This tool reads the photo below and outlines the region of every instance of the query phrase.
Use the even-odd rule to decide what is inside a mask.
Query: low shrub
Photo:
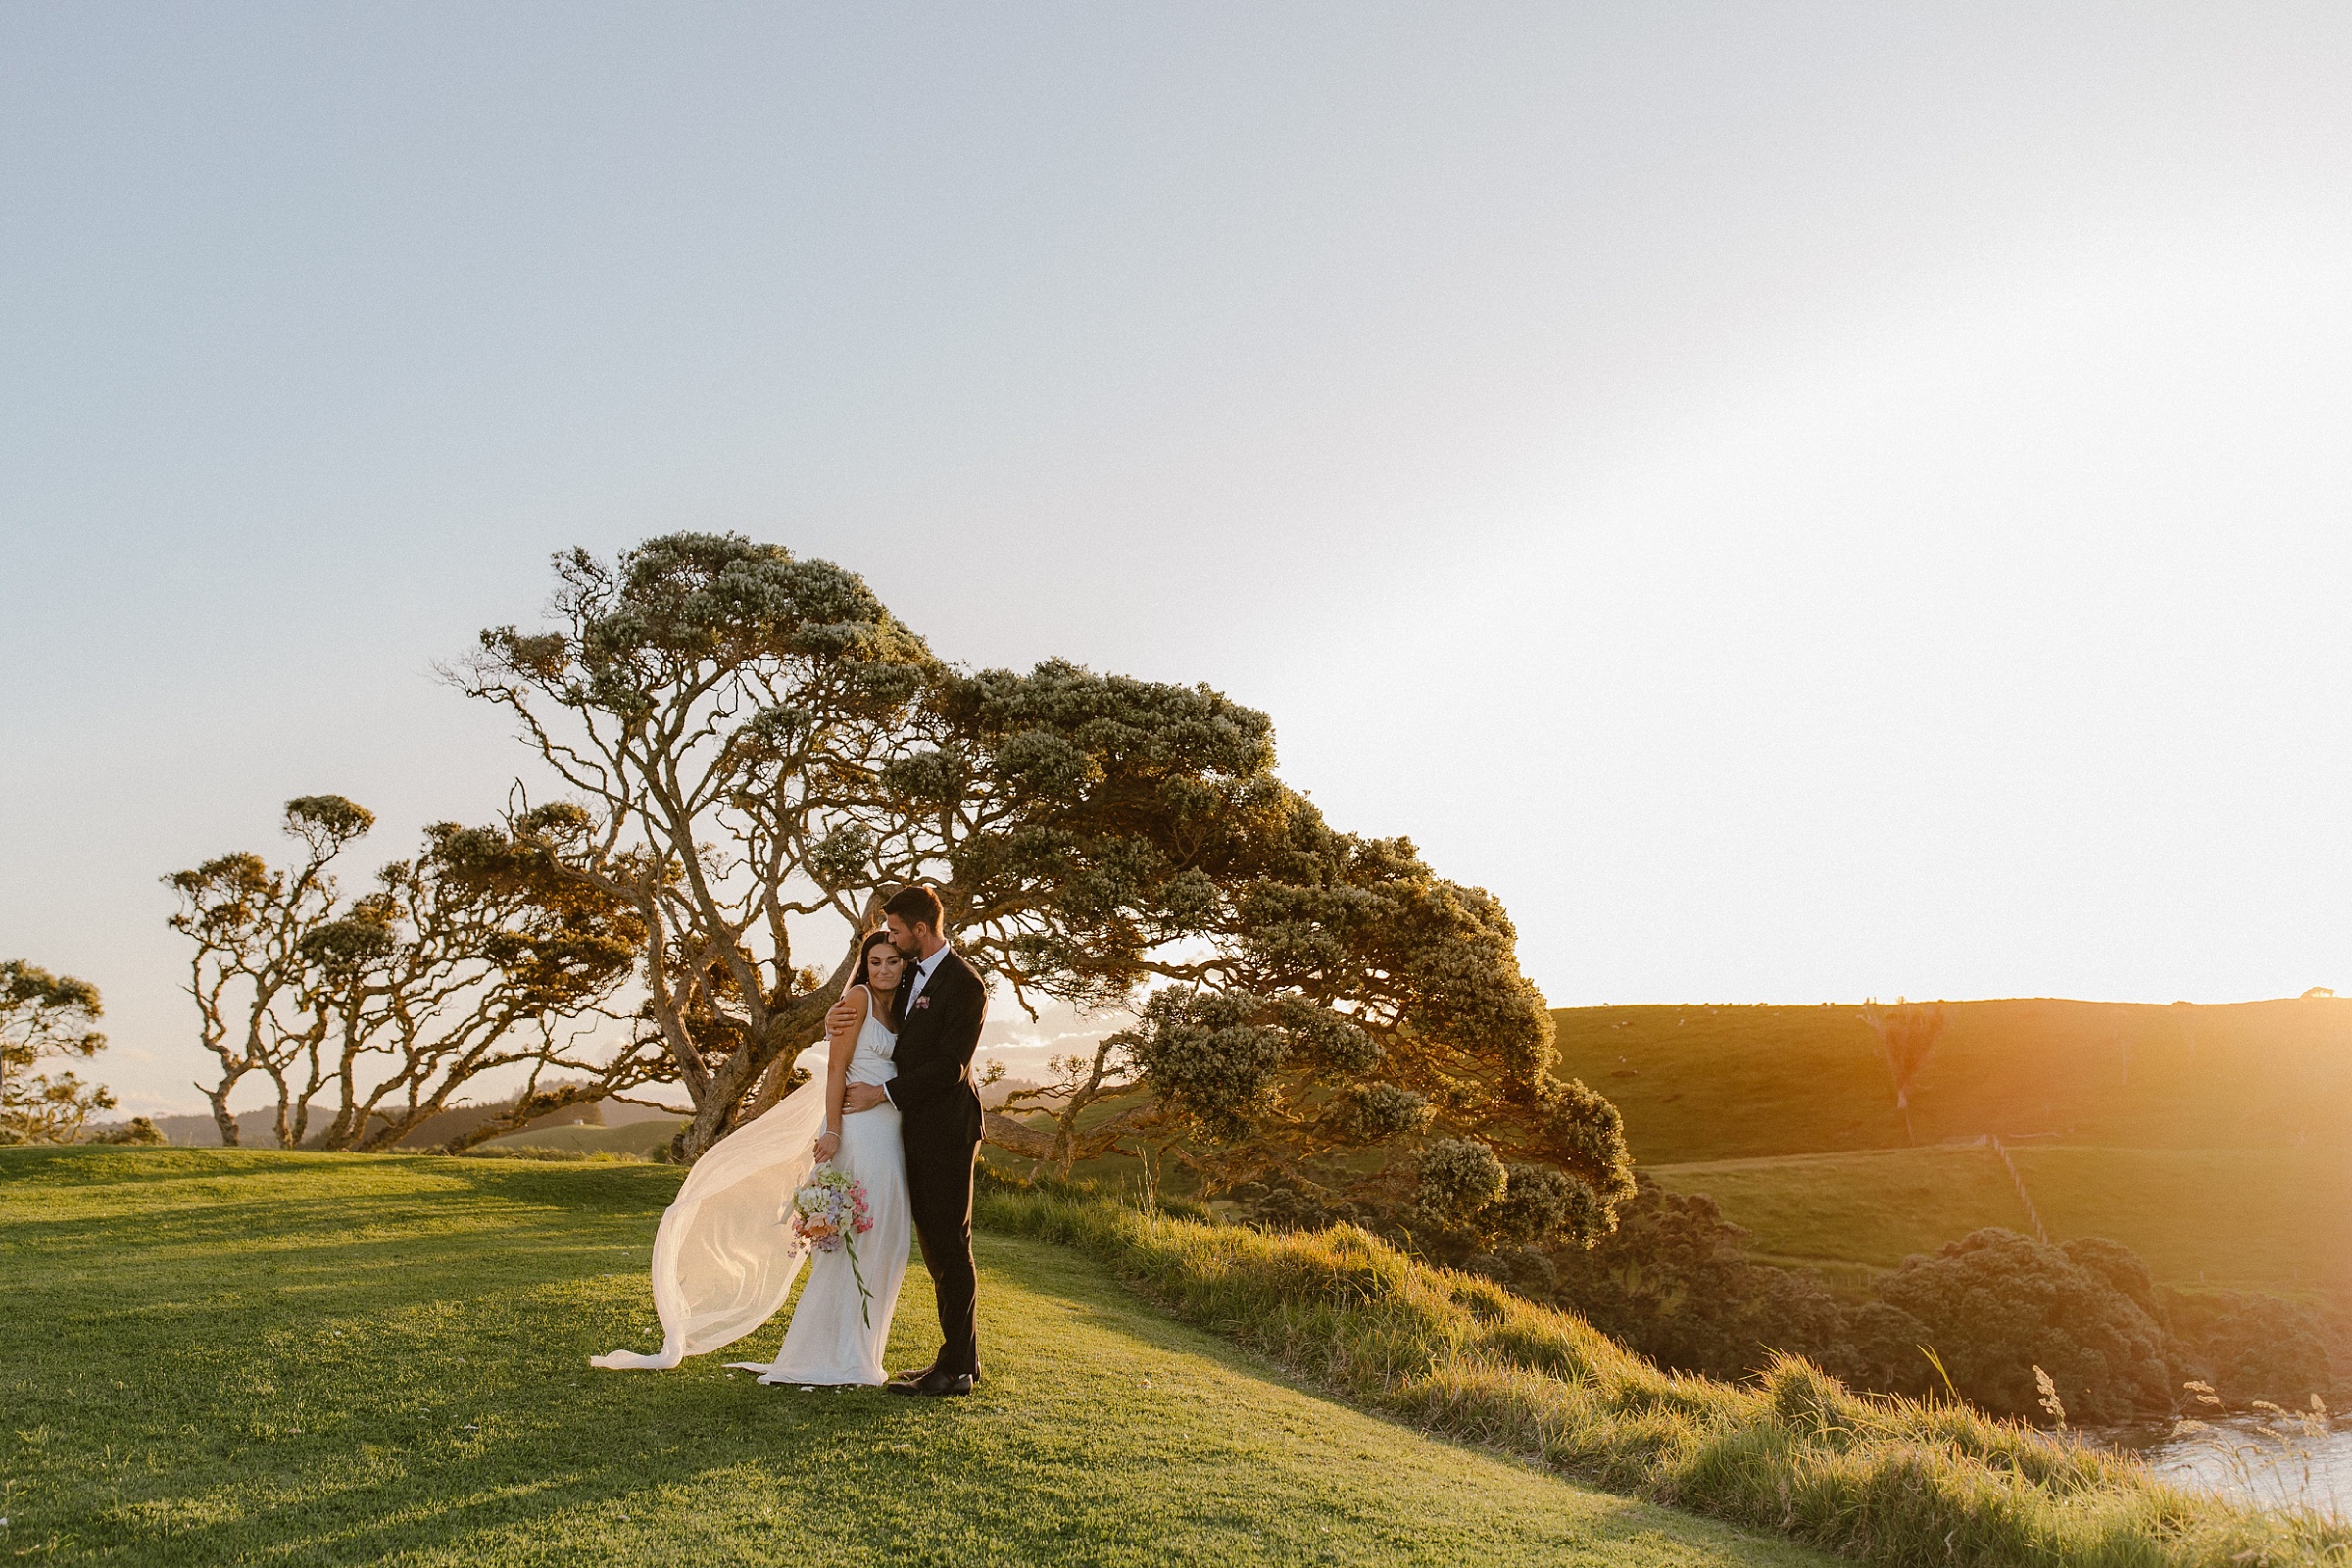
[[[2080,1424],[2110,1424],[2171,1412],[2178,1385],[2164,1329],[2111,1278],[2128,1252],[2113,1243],[2070,1244],[2066,1250],[2009,1230],[1986,1227],[1946,1245],[1932,1256],[1913,1256],[1874,1287],[1881,1302],[1918,1321],[1922,1344],[1933,1347],[1961,1396],[1997,1415],[2031,1419],[2043,1408],[2035,1368],[2053,1380],[2070,1419]]]
[[[1565,1250],[1548,1258],[1556,1280],[1550,1292],[1527,1292],[1575,1312],[1663,1367],[1734,1380],[1761,1372],[1784,1353],[1845,1370],[1845,1323],[1840,1305],[1816,1279],[1750,1261],[1742,1250],[1748,1234],[1725,1220],[1711,1197],[1669,1193],[1642,1174],[1635,1200],[1621,1208],[1618,1229],[1587,1250]],[[1906,1345],[1904,1353],[1917,1362],[1918,1352]]]
[[[2152,1418],[2183,1408],[2182,1386],[2193,1378],[2214,1386],[2225,1408],[2243,1411],[2262,1400],[2301,1408],[2312,1396],[2338,1396],[2327,1323],[2307,1307],[2275,1297],[2225,1292],[2186,1294],[2160,1288],[2137,1253],[2114,1241],[2080,1237],[2057,1248],[2006,1230],[1982,1230],[1879,1277],[1869,1300],[1840,1301],[1811,1276],[1756,1262],[1745,1251],[1747,1237],[1704,1195],[1672,1195],[1644,1176],[1614,1232],[1588,1250],[1562,1249],[1545,1255],[1508,1249],[1463,1261],[1469,1270],[1507,1283],[1534,1300],[1575,1312],[1663,1367],[1730,1379],[1753,1376],[1783,1352],[1826,1367],[1851,1387],[1911,1397],[1954,1393],[1994,1413],[2039,1423],[2051,1419],[2035,1371],[2048,1375],[2072,1423],[2096,1425]]]
[[[2224,1407],[2242,1409],[2261,1401],[2301,1408],[2312,1395],[2334,1387],[2325,1324],[2313,1311],[2297,1303],[2269,1295],[2226,1291],[2200,1294],[2173,1293],[2171,1306],[2181,1358],[2190,1374],[2211,1385]]]
[[[2141,1465],[1955,1405],[1855,1396],[1808,1362],[1780,1356],[1749,1386],[1659,1370],[1580,1318],[1536,1304],[1479,1276],[1418,1264],[1355,1226],[1286,1235],[1145,1214],[1079,1193],[1020,1189],[999,1181],[982,1190],[977,1215],[985,1226],[1081,1248],[1184,1318],[1225,1334],[1334,1393],[1439,1432],[1511,1451],[1568,1474],[1877,1564],[2006,1567],[2027,1562],[2128,1568],[2352,1562],[2352,1529],[2305,1515],[2263,1515],[2156,1482]]]
[[[95,1131],[88,1141],[94,1144],[134,1146],[168,1146],[169,1139],[148,1116],[137,1116],[124,1123],[110,1125]]]

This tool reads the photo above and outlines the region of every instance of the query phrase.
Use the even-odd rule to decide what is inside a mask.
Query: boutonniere
[[[922,996],[915,1000],[914,1006],[917,1011],[930,1007],[932,999],[928,996]]]

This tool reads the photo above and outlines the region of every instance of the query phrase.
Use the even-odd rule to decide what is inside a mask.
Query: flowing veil
[[[609,1370],[675,1368],[685,1356],[709,1353],[758,1329],[780,1308],[802,1267],[805,1251],[784,1221],[785,1206],[814,1165],[813,1143],[823,1121],[824,1076],[821,1045],[808,1048],[820,1060],[810,1079],[764,1113],[718,1142],[695,1164],[659,1225],[651,1265],[653,1295],[664,1337],[662,1349],[651,1355],[621,1350],[591,1357],[591,1366]]]

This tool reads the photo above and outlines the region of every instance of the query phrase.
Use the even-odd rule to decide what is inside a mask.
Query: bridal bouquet
[[[862,1278],[856,1250],[856,1237],[872,1229],[864,1185],[830,1165],[818,1165],[793,1196],[789,1222],[794,1233],[811,1251],[846,1250],[861,1299],[861,1316],[870,1329],[870,1293]]]

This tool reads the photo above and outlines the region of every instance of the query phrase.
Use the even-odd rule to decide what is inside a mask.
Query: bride
[[[848,1084],[883,1085],[895,1077],[894,1052],[906,964],[885,929],[865,935],[840,1020],[831,1026],[826,1072],[716,1145],[695,1166],[658,1230],[652,1268],[656,1303],[665,1332],[663,1348],[654,1355],[617,1351],[590,1359],[602,1369],[673,1368],[687,1355],[707,1353],[758,1329],[784,1302],[806,1253],[789,1227],[791,1199],[816,1162],[826,1161],[863,1186],[871,1229],[857,1239],[856,1271],[847,1249],[817,1253],[774,1363],[729,1363],[759,1373],[763,1384],[882,1386],[890,1378],[881,1361],[910,1250],[911,1228],[899,1111],[887,1099],[870,1109],[844,1115]],[[871,1298],[860,1298],[858,1273]]]
[[[886,1098],[873,1108],[844,1116],[846,1084],[883,1085],[896,1076],[894,1007],[902,996],[906,960],[880,928],[863,939],[858,971],[861,978],[845,995],[858,1010],[857,1028],[832,1032],[824,1093],[826,1121],[813,1147],[813,1156],[864,1185],[871,1229],[858,1243],[857,1270],[847,1250],[816,1252],[777,1358],[773,1364],[730,1363],[740,1369],[760,1371],[762,1384],[881,1385],[889,1380],[882,1358],[909,1252],[911,1231],[899,1109]],[[857,1274],[862,1273],[871,1299],[862,1299]]]

